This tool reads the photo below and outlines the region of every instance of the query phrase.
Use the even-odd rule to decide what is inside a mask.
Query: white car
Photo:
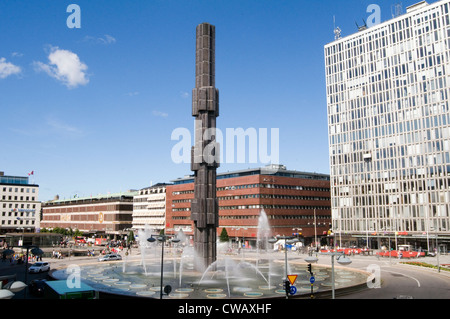
[[[30,272],[28,273],[38,273],[51,270],[50,269],[50,266],[48,262],[36,262],[36,263],[30,266],[28,271]]]
[[[122,257],[120,255],[116,254],[107,254],[107,255],[99,257],[98,260],[99,261],[109,261],[118,260],[122,260]]]

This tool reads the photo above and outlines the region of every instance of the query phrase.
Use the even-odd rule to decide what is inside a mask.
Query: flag
[[[28,173],[29,177],[31,175],[34,175],[34,171],[30,171],[32,172]]]

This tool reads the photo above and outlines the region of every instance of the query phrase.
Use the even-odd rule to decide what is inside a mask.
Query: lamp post
[[[276,240],[275,238],[268,239],[268,242],[272,244],[276,243],[279,239],[280,240],[284,239],[285,243],[284,247],[285,253],[285,277],[284,275],[285,281],[288,281],[288,270],[287,253],[287,249],[286,245],[287,243],[291,244],[296,242],[299,239],[295,239],[293,240],[291,236],[277,236]],[[286,291],[286,298],[288,298],[288,294]]]
[[[287,248],[286,244],[288,243],[290,244],[294,243],[291,236],[281,236],[277,238],[280,239],[284,239],[285,243],[284,247],[285,253],[285,274],[284,278],[285,277],[287,281],[288,279],[288,265],[287,252]]]
[[[338,257],[336,259],[338,263],[345,266],[351,264],[352,261],[348,258],[346,257],[344,252],[331,252],[327,253],[323,253],[323,255],[327,255],[331,256],[332,272],[332,299],[335,299],[335,281],[334,262],[334,257]]]
[[[165,243],[167,240],[168,236],[166,235],[162,235],[158,236],[157,240],[161,242],[162,247],[161,262],[161,271],[160,290],[160,299],[162,299],[163,295],[163,273],[164,253],[164,247]],[[169,294],[171,290],[171,286],[166,286],[168,287],[164,287],[164,293]],[[151,237],[146,240],[151,243],[156,241],[152,234],[152,236]],[[176,243],[180,241],[180,239],[176,238],[174,238],[170,241]]]
[[[435,230],[436,242],[436,248],[437,266],[438,272],[440,272],[440,252],[438,240],[438,229],[435,229],[434,226],[431,226],[430,229],[431,231]],[[442,231],[444,231],[447,229],[443,228],[442,227]]]

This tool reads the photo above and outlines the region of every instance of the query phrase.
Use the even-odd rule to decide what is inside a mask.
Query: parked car
[[[29,285],[29,290],[31,294],[38,297],[42,297],[44,294],[44,290],[45,284],[47,280],[45,279],[35,279],[37,280],[33,280]]]
[[[36,263],[30,266],[28,270],[30,274],[31,273],[38,273],[51,270],[50,269],[50,266],[48,262],[36,262]]]
[[[115,254],[107,254],[103,256],[99,256],[98,261],[109,261],[118,260],[122,260],[122,259],[121,255]]]

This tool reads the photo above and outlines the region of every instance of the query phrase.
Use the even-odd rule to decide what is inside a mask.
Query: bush
[[[423,267],[428,268],[437,269],[437,266],[435,265],[430,264],[423,262],[402,262],[400,263],[410,265]],[[442,267],[442,264],[440,268],[441,270],[450,271],[450,269],[445,268],[447,267]]]

